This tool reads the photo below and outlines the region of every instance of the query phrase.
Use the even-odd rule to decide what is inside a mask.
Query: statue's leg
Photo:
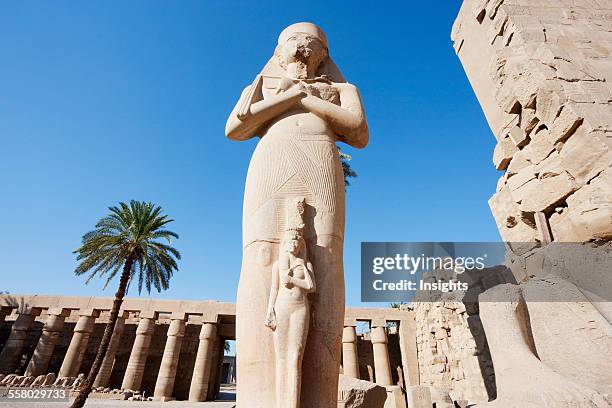
[[[315,243],[313,239],[308,244],[308,254],[313,266],[316,283],[316,292],[310,295],[313,299],[310,328],[303,358],[302,369],[301,408],[332,408],[337,406],[337,395],[341,348],[341,336],[343,327],[345,300],[343,267],[342,258],[343,243],[341,239],[331,235],[319,235]]]
[[[270,288],[272,260],[277,258],[277,249],[278,245],[267,242],[256,242],[244,248],[242,266],[236,304],[236,332],[237,376],[237,408],[266,408],[275,407],[275,372],[274,359],[269,357],[274,356],[274,349],[272,331],[264,325]]]
[[[480,317],[482,321],[494,365],[497,389],[497,401],[490,406],[503,406],[507,403],[520,401],[534,406],[563,407],[606,407],[610,406],[603,396],[560,375],[544,364],[536,357],[530,327],[528,311],[520,293],[520,286],[506,284],[493,287],[479,296]]]
[[[283,397],[285,401],[281,408],[300,408],[300,397],[302,378],[302,359],[308,332],[309,314],[309,307],[302,305],[292,305],[293,310],[290,316],[287,337],[287,346],[285,358],[285,364],[286,370],[283,374],[285,385]]]

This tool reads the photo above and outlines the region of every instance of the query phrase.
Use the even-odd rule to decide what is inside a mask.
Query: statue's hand
[[[307,95],[308,91],[307,87],[304,82],[300,81],[296,81],[286,77],[282,77],[280,80],[278,85],[275,91],[275,94],[279,94],[283,92],[291,91],[297,93],[303,97]]]
[[[276,318],[274,309],[273,308],[268,311],[264,324],[266,326],[273,330],[275,330],[276,326]]]
[[[291,280],[291,276],[287,273],[283,273],[285,274],[282,274],[280,279],[282,284],[286,287],[289,287],[292,282]]]
[[[294,82],[288,78],[283,76],[280,80],[275,92],[275,94],[278,94],[287,90],[294,86]]]

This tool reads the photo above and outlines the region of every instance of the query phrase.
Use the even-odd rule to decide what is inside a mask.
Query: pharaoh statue
[[[358,148],[366,147],[369,136],[362,103],[356,87],[346,82],[329,55],[326,36],[320,28],[310,23],[297,23],[288,27],[280,34],[274,54],[250,86],[245,89],[227,121],[226,136],[234,140],[246,140],[256,136],[260,137],[250,163],[246,181],[243,211],[243,258],[236,305],[237,369],[239,373],[237,387],[237,404],[239,408],[299,407],[304,408],[330,408],[336,405],[344,309],[343,243],[345,210],[345,197],[343,171],[336,142],[343,142]],[[270,315],[268,305],[275,283],[277,287],[273,310],[277,316]],[[294,224],[296,203],[302,207],[301,224],[298,228]],[[267,322],[274,330],[261,323],[271,317]],[[296,373],[287,375],[293,369]]]

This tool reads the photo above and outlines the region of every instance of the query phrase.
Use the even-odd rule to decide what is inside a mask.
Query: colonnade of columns
[[[154,398],[158,400],[170,400],[174,394],[181,349],[185,348],[184,336],[188,321],[194,324],[193,317],[202,322],[199,335],[192,377],[189,384],[180,383],[182,396],[188,394],[189,401],[204,401],[213,395],[217,376],[214,369],[222,364],[223,344],[219,342],[222,338],[232,338],[234,332],[232,326],[236,307],[232,304],[217,302],[205,302],[126,299],[123,306],[126,310],[119,315],[108,351],[93,385],[107,388],[114,369],[117,352],[126,341],[123,335],[128,321],[137,324],[135,337],[130,338],[130,354],[123,374],[121,389],[141,390],[145,375],[149,378],[152,373],[145,373],[145,367],[149,355],[159,313],[151,310],[168,311],[170,323],[154,389]],[[102,298],[50,297],[34,296],[26,299],[23,306],[12,305],[14,300],[0,295],[0,325],[4,322],[5,316],[12,314],[10,318],[13,322],[9,336],[0,352],[0,374],[12,374],[17,367],[26,366],[24,375],[35,376],[46,374],[50,368],[59,337],[66,334],[65,325],[70,316],[78,318],[58,375],[74,377],[83,370],[82,363],[96,320],[100,321],[100,311],[107,311],[111,300]],[[400,322],[398,331],[404,381],[406,386],[419,384],[414,315],[412,311],[388,309],[347,308],[342,340],[343,370],[346,376],[360,378],[359,367],[358,338],[356,331],[357,321],[371,321],[371,339],[374,363],[374,381],[388,389],[393,386],[392,372],[389,355],[387,321]],[[21,361],[27,340],[28,331],[32,328],[32,323],[45,311],[42,331],[29,361]],[[55,308],[49,305],[63,305]]]
[[[170,323],[161,363],[157,377],[154,394],[154,400],[166,401],[172,399],[182,343],[188,318],[187,313],[173,313],[170,317]],[[139,313],[139,322],[121,388],[135,390],[140,389],[158,314],[157,312],[143,311]],[[24,376],[38,376],[46,373],[58,339],[64,327],[65,318],[71,315],[71,309],[53,308],[47,310],[47,317],[35,349],[27,365]],[[217,338],[217,323],[203,321],[189,394],[189,401],[205,401],[208,393],[213,359],[213,347]],[[71,340],[59,371],[58,377],[74,377],[78,375],[96,319],[100,316],[100,310],[92,309],[78,310],[78,319],[74,328]],[[37,316],[41,314],[41,307],[18,311],[17,317],[11,328],[9,337],[0,353],[0,373],[9,374],[14,372],[22,355],[28,331]],[[108,351],[93,386],[100,387],[108,386],[116,355],[129,313],[123,311],[118,318]],[[0,313],[0,324],[4,322],[6,316],[12,310],[1,308]]]
[[[375,383],[384,386],[389,386],[393,384],[388,345],[388,340],[386,322],[378,322],[372,321],[370,336],[373,352]],[[360,379],[358,348],[357,346],[358,338],[356,331],[356,321],[346,323],[343,330],[342,343],[342,363],[344,375],[354,378]]]

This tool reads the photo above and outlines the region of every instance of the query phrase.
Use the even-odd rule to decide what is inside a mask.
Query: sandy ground
[[[183,401],[157,402],[145,401],[147,402],[127,401],[99,400],[89,400],[84,407],[88,408],[174,408],[194,408],[198,407],[205,408],[235,408],[235,402],[225,402],[221,401],[209,402],[203,402],[199,403]],[[69,407],[69,403],[61,402],[0,402],[0,407],[15,408],[64,408]]]
[[[91,399],[85,405],[86,408],[180,408],[235,408],[235,386],[227,386],[225,385],[221,387],[219,401],[203,402],[198,403],[185,401],[158,402],[152,401],[121,401],[113,400]],[[70,403],[64,402],[10,402],[5,400],[0,402],[0,408],[65,408],[69,407]]]

